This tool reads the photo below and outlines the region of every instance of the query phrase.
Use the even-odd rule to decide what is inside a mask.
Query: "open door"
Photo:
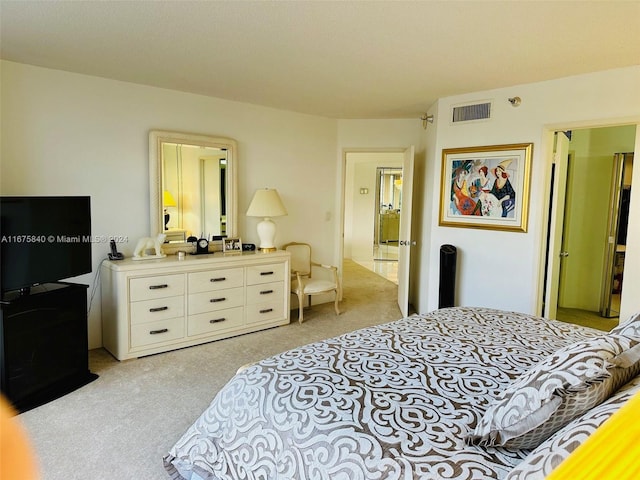
[[[409,312],[409,274],[410,266],[411,246],[415,244],[411,239],[412,200],[413,196],[414,149],[414,145],[404,150],[403,161],[402,188],[402,205],[399,230],[400,228],[398,254],[398,305],[403,316],[408,316]]]
[[[569,140],[565,132],[556,132],[554,140],[553,169],[551,199],[551,210],[549,224],[549,235],[547,249],[547,264],[543,316],[550,319],[556,319],[559,289],[560,272],[562,260],[569,254],[562,250],[564,215],[567,183]]]

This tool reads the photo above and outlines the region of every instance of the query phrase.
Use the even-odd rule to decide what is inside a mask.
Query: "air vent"
[[[484,103],[471,104],[453,107],[452,112],[452,123],[456,123],[489,119],[491,112],[491,102],[486,102]]]

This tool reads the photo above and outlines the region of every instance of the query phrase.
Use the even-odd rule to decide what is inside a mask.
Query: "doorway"
[[[621,151],[632,151],[635,143],[635,125],[574,130],[557,134],[553,173],[546,275],[543,313],[547,317],[607,330],[616,325],[619,310],[606,314],[602,307],[602,300],[606,291],[612,288],[607,285],[606,278],[614,279],[613,269],[623,269],[619,255],[613,262],[608,260],[611,249],[615,252],[617,239],[611,228],[612,219],[616,219],[615,228],[625,229],[627,218],[620,219],[616,190],[617,180],[621,174],[617,167],[616,154]],[[626,177],[630,183],[631,173],[629,168]]]
[[[398,305],[404,317],[410,312],[409,289],[411,248],[417,244],[411,238],[412,199],[415,146],[402,149],[343,151],[344,180],[342,193],[343,205],[343,226],[342,253],[343,259],[350,259],[366,267],[397,284],[397,293]],[[397,261],[376,261],[374,254],[376,231],[381,235],[379,219],[381,209],[380,202],[388,206],[381,214],[398,213],[398,238],[394,239],[388,224],[381,227],[387,229],[388,236],[385,241],[389,249],[393,243],[397,244]]]
[[[401,152],[347,152],[346,158],[345,210],[344,219],[344,257],[352,260],[362,266],[398,285],[399,222],[402,211],[401,206],[401,188],[403,164]]]

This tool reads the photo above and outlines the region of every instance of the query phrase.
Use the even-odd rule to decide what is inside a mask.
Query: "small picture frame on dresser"
[[[242,253],[242,243],[240,238],[236,237],[229,237],[223,239],[223,253]]]

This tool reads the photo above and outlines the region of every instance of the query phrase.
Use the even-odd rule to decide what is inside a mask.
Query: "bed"
[[[263,360],[238,372],[163,459],[166,471],[173,480],[271,479],[501,479],[542,478],[640,387],[637,377],[640,364],[640,320],[637,316],[609,333],[518,313],[482,308],[455,307],[413,316],[297,348]]]

